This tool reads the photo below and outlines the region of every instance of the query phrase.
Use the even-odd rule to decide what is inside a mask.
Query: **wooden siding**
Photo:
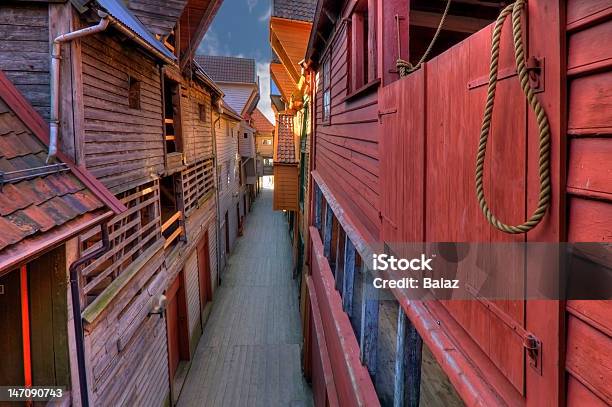
[[[154,178],[164,170],[164,153],[162,119],[162,104],[160,72],[154,61],[150,59],[129,44],[122,43],[105,33],[82,38],[82,58],[83,92],[85,127],[84,143],[85,161],[87,168],[112,191],[117,193]],[[140,109],[130,109],[128,100],[129,92],[128,82],[130,77],[141,82]]]
[[[273,133],[256,133],[256,149],[258,154],[265,158],[273,158]],[[263,144],[263,140],[270,140],[270,145],[265,145]]]
[[[356,222],[360,231],[368,241],[376,241],[379,237],[380,226],[379,211],[380,190],[379,181],[379,151],[378,101],[376,92],[345,101],[348,91],[347,56],[347,43],[348,39],[346,25],[342,24],[330,46],[331,60],[331,120],[329,125],[322,123],[322,94],[321,71],[316,77],[315,113],[316,151],[315,168],[334,192],[347,214]]]
[[[273,166],[274,184],[274,189],[273,210],[279,210],[298,211],[299,207],[298,197],[299,183],[299,169],[297,165],[289,165],[277,164]]]
[[[242,121],[240,128],[239,132],[240,132],[238,139],[239,139],[239,152],[240,156],[245,157],[255,157],[255,140],[254,133],[253,129],[247,126]],[[248,136],[245,138],[245,134]]]
[[[567,0],[567,13],[568,47],[567,51],[568,87],[568,177],[567,182],[568,204],[568,240],[574,242],[612,242],[612,159],[612,115],[610,107],[612,103],[612,52],[608,45],[612,39],[612,8],[608,1],[596,0],[581,1]],[[610,319],[612,301],[567,301],[567,336],[566,340],[567,406],[593,405],[612,405],[612,393],[610,389],[612,378],[609,356],[612,352],[612,323]]]
[[[199,338],[199,331],[201,330],[200,319],[200,300],[198,263],[197,252],[195,249],[185,262],[184,269],[186,292],[189,337],[192,338],[197,333]]]
[[[159,250],[141,269],[124,289],[121,296],[116,298],[93,323],[86,326],[85,340],[86,356],[88,360],[88,384],[91,392],[90,403],[94,405],[162,405],[169,392],[168,369],[166,341],[166,325],[163,318],[148,315],[152,298],[162,294],[165,288],[167,277],[163,267],[163,251]]]
[[[222,260],[228,252],[232,250],[237,234],[236,203],[238,203],[238,195],[240,190],[239,181],[235,174],[236,157],[238,153],[238,123],[229,120],[223,115],[215,130],[216,134],[217,158],[217,162],[220,169],[219,175],[221,183],[218,187],[219,193],[219,209],[220,213],[219,228],[221,235],[220,241],[222,245],[220,249],[220,256]],[[226,212],[228,213],[229,225],[229,247],[225,247],[225,234],[224,217]],[[224,264],[219,265],[222,269]],[[229,184],[228,181],[228,173],[229,175]]]
[[[20,4],[10,3],[8,4],[0,4],[0,36],[2,40],[0,44],[0,68],[39,113],[48,121],[49,116],[50,96],[50,81],[49,70],[50,64],[49,41],[49,13],[47,4]]]
[[[206,158],[212,157],[213,153],[213,147],[211,127],[212,119],[212,110],[211,97],[210,93],[198,86],[194,84],[187,88],[181,86],[181,124],[184,156],[187,164]],[[204,120],[200,120],[199,106],[201,105],[205,110]]]

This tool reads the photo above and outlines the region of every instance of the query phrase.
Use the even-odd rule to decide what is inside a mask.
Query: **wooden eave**
[[[222,3],[222,0],[189,0],[183,11],[179,21],[181,36],[180,40],[179,63],[182,69],[194,57],[195,51],[198,47]]]
[[[284,19],[276,17],[272,17],[270,21],[270,40],[271,46],[292,79],[294,83],[298,84],[301,74],[301,68],[300,63],[304,58],[310,35],[312,24],[308,22]]]
[[[278,63],[270,63],[270,74],[272,79],[280,91],[282,97],[285,101],[289,101],[296,87],[295,83],[289,75],[283,65]]]

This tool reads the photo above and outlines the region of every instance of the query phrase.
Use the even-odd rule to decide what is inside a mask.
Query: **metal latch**
[[[528,333],[524,338],[523,345],[526,350],[527,354],[529,358],[529,366],[533,369],[537,371],[542,376],[542,344],[540,340],[534,335],[532,333]]]
[[[534,90],[535,93],[540,93],[545,91],[544,87],[545,81],[544,75],[545,69],[544,58],[539,58],[532,56],[526,61],[526,69],[528,73],[530,87]]]

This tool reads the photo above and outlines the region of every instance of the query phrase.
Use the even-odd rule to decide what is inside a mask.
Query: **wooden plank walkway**
[[[272,190],[263,190],[246,220],[244,236],[239,239],[222,276],[221,287],[216,291],[211,314],[198,347],[178,402],[178,406],[284,406],[299,407],[312,405],[310,389],[303,379],[300,362],[301,342],[301,332],[296,281],[292,280],[291,251],[290,240],[286,222],[282,213],[272,211]]]

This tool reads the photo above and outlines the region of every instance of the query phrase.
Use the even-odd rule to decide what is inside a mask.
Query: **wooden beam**
[[[331,244],[333,228],[333,212],[327,204],[326,213],[326,218],[324,228],[323,238],[324,242],[324,256],[329,259],[331,254]]]
[[[361,271],[364,275],[362,286],[362,304],[361,321],[360,344],[360,357],[362,362],[367,368],[373,381],[376,375],[377,363],[377,355],[378,323],[379,310],[378,291],[373,285],[373,279],[371,273],[367,272],[366,268],[364,263]]]
[[[297,70],[288,54],[285,50],[281,42],[277,36],[274,31],[271,31],[270,38],[270,42],[273,49],[276,54],[279,58],[283,66],[294,82],[294,85],[298,83],[300,79],[300,74]]]
[[[442,30],[467,33],[473,33],[483,28],[491,23],[489,20],[471,17],[448,15]],[[438,27],[441,16],[439,13],[428,12],[415,10],[410,10],[409,22],[411,26],[423,27],[435,29]]]
[[[345,237],[344,262],[344,275],[342,293],[343,310],[350,316],[352,314],[352,308],[354,280],[355,266],[355,249],[353,244],[348,236]]]
[[[395,370],[394,385],[394,407],[418,407],[420,398],[420,386],[422,354],[422,339],[402,309],[401,305],[398,305],[398,313]]]
[[[315,190],[314,196],[315,198],[315,216],[314,221],[315,225],[314,225],[320,232],[321,228],[321,217],[322,193],[320,189],[316,183],[313,183]]]
[[[345,256],[345,242],[346,236],[339,222],[336,222],[338,230],[337,235],[336,247],[335,266],[335,270],[334,274],[335,278],[335,287],[342,297],[343,293],[345,266],[344,260]]]

